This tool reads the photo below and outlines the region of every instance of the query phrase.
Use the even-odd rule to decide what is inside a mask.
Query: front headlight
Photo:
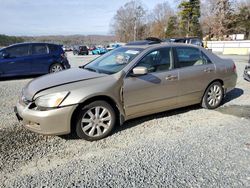
[[[37,98],[35,101],[36,106],[41,107],[49,108],[53,108],[58,107],[69,94],[69,92],[58,92],[60,93],[55,93],[42,96]]]

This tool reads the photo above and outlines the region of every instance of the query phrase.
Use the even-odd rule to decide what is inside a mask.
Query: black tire
[[[95,101],[83,107],[82,109],[78,110],[78,112],[76,120],[75,132],[77,137],[89,141],[94,141],[102,139],[110,135],[115,125],[116,121],[116,117],[115,112],[112,106],[106,102],[104,101]],[[108,112],[108,116],[101,116],[102,114],[106,109]],[[91,111],[94,116],[98,118],[93,118],[88,114],[90,113],[91,115]],[[109,119],[110,117],[110,120],[104,121],[101,120],[106,118]],[[102,135],[98,134],[98,128]],[[97,113],[97,108],[100,107],[98,111],[100,113]],[[102,127],[103,123],[107,128]],[[90,135],[92,131],[93,135]],[[95,116],[98,114],[100,115]],[[87,130],[82,130],[85,129]]]
[[[55,63],[51,65],[49,69],[49,73],[53,73],[61,71],[64,69],[63,65],[59,63]]]
[[[201,106],[206,109],[214,109],[218,107],[219,107],[222,102],[224,95],[224,91],[221,83],[217,81],[209,85],[205,92],[203,97],[202,100]],[[214,101],[216,102],[213,102]]]

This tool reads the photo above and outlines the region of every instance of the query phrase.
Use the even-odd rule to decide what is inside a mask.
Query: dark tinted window
[[[41,44],[35,44],[33,45],[32,46],[32,54],[35,55],[41,55],[48,54],[48,50],[47,45]]]
[[[28,56],[29,54],[29,45],[22,45],[20,46],[11,47],[6,49],[5,48],[6,53],[8,53],[10,58],[19,57]]]
[[[87,50],[87,47],[85,46],[80,46],[79,49],[82,50]]]
[[[156,72],[169,70],[171,67],[171,49],[169,48],[165,48],[157,50],[156,50],[150,53],[143,58],[137,65],[138,66],[142,66],[147,67],[149,72]]]
[[[191,66],[202,65],[203,63],[203,59],[200,50],[196,48],[184,47],[178,47],[177,49],[176,47],[177,58],[179,67],[186,67]]]
[[[57,49],[61,49],[61,51],[63,51],[62,47],[60,47],[56,45],[49,44],[49,49],[50,53],[55,53],[59,50]]]
[[[186,41],[186,39],[175,39],[174,43],[175,42],[180,43],[185,43]]]
[[[201,40],[197,39],[191,39],[191,44],[201,46],[202,44]]]

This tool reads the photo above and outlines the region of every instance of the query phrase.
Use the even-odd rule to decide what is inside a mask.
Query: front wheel
[[[90,141],[94,141],[99,140],[109,135],[112,131],[114,127],[116,119],[115,112],[112,106],[106,102],[104,101],[95,101],[85,106],[80,110],[79,110],[77,119],[76,124],[76,129],[75,129],[77,137]]]
[[[63,70],[63,66],[60,64],[58,63],[54,63],[56,64],[52,64],[49,70],[49,73],[53,73],[58,72]]]
[[[214,109],[220,106],[221,103],[224,95],[224,93],[222,85],[220,82],[214,82],[208,87],[203,97],[202,102],[202,107],[208,109]]]

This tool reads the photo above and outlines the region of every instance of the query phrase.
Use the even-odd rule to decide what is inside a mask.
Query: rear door
[[[36,74],[48,73],[49,72],[49,68],[53,61],[52,56],[49,51],[47,44],[32,44],[32,55],[33,59],[31,69],[32,72]]]
[[[20,45],[11,47],[4,49],[4,52],[8,54],[8,57],[4,58],[5,59],[2,58],[0,62],[0,68],[2,72],[2,74],[9,75],[14,75],[12,76],[19,75],[26,75],[30,74],[31,68],[31,58],[29,54],[30,54],[30,45],[28,44],[24,44],[26,45]]]
[[[124,103],[126,115],[130,117],[149,114],[162,111],[168,108],[170,108],[176,105],[176,101],[178,89],[177,90],[178,84],[178,71],[172,69],[173,67],[173,63],[172,52],[171,48],[163,48],[156,50],[154,50],[147,54],[142,60],[137,63],[136,67],[139,66],[147,67],[149,72],[148,74],[140,76],[129,75],[125,78],[124,83]]]
[[[180,95],[177,102],[181,105],[199,103],[208,85],[213,81],[216,76],[216,70],[214,65],[206,55],[202,52],[201,52],[199,48],[191,47],[175,47],[175,53],[177,66],[179,73],[179,79]]]

